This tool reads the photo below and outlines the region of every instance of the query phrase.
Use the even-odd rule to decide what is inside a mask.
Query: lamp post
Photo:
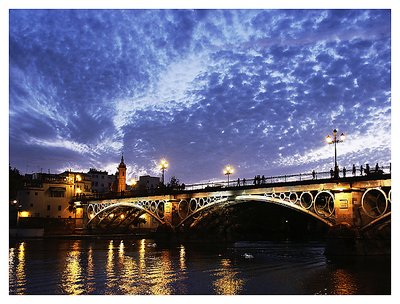
[[[234,173],[234,168],[232,166],[228,165],[224,168],[223,172],[225,176],[226,174],[228,178],[228,188],[229,186],[229,175],[233,173]]]
[[[337,178],[339,177],[339,170],[337,162],[337,150],[336,146],[338,143],[342,143],[344,141],[345,137],[344,133],[341,133],[341,134],[338,140],[337,135],[337,131],[335,128],[333,131],[333,138],[331,138],[329,134],[326,138],[327,143],[330,144],[334,144],[334,177]]]
[[[162,159],[160,163],[160,168],[162,171],[162,184],[164,185],[165,170],[167,169],[169,165],[167,161],[164,159]]]

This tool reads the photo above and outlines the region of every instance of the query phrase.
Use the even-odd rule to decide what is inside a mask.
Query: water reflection
[[[185,251],[185,247],[182,245],[181,244],[179,253],[180,255],[179,261],[180,263],[180,269],[181,271],[185,271],[186,269],[186,262],[185,255],[186,255]]]
[[[26,276],[25,253],[25,243],[23,242],[19,244],[18,249],[14,248],[10,248],[9,253],[9,271],[10,285],[10,289],[15,289],[14,293],[20,295],[25,294],[26,288]]]
[[[232,269],[231,261],[228,259],[222,259],[220,263],[220,268],[215,275],[219,278],[213,283],[216,294],[223,295],[235,295],[240,293],[243,288],[244,280],[237,278],[238,272]]]
[[[337,269],[332,273],[332,277],[334,289],[333,288],[332,294],[342,295],[357,294],[358,292],[357,283],[353,275],[352,275],[347,271],[341,268]]]
[[[278,292],[289,294],[390,294],[390,265],[385,264],[377,270],[377,265],[360,261],[358,267],[346,264],[324,264],[318,257],[323,251],[317,256],[316,262],[311,262],[309,257],[316,255],[314,247],[295,248],[303,251],[297,255],[283,255],[288,250],[268,244],[262,244],[267,249],[271,249],[277,254],[264,254],[258,250],[259,259],[243,260],[241,252],[227,251],[226,254],[217,256],[214,250],[199,250],[190,246],[174,245],[166,248],[155,245],[153,240],[97,240],[29,240],[11,245],[9,252],[9,278],[10,294],[118,294],[141,295],[150,294],[154,295],[209,294],[229,295],[244,294],[274,294]],[[285,284],[280,284],[280,278],[287,278],[292,275],[294,280],[285,280]],[[303,285],[297,282],[308,282]]]
[[[75,241],[72,246],[72,248],[68,251],[65,259],[65,263],[64,270],[62,274],[61,279],[60,286],[63,291],[63,293],[76,295],[81,294],[85,292],[84,286],[82,280],[83,276],[82,275],[81,258],[81,254],[79,250],[81,246],[80,245],[80,241]]]
[[[141,275],[144,270],[145,272],[146,265],[145,261],[146,245],[145,239],[143,239],[140,241],[139,254],[139,272]]]
[[[106,287],[105,294],[110,295],[114,294],[116,289],[118,285],[117,278],[114,271],[114,251],[113,240],[109,240],[106,268]]]
[[[90,244],[88,252],[87,265],[87,293],[91,294],[94,290],[95,292],[95,269],[93,253],[93,249],[91,245]]]

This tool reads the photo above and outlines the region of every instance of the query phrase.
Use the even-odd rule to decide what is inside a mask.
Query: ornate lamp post
[[[234,173],[234,168],[232,166],[228,165],[224,168],[223,172],[225,176],[226,174],[228,177],[228,188],[229,186],[229,175],[233,173]]]
[[[162,184],[164,185],[165,170],[167,169],[169,165],[167,161],[164,159],[162,159],[160,163],[160,168],[162,171]]]
[[[327,143],[330,144],[334,144],[334,177],[337,178],[339,177],[339,170],[337,162],[337,150],[336,145],[344,141],[345,137],[344,133],[341,133],[341,134],[338,140],[337,135],[337,131],[335,128],[333,131],[333,139],[332,139],[329,134],[326,138]]]

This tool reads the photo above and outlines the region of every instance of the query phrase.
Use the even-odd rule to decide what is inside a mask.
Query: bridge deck
[[[275,181],[269,178],[267,182],[254,184],[253,182],[245,185],[237,185],[237,181],[231,182],[229,186],[223,184],[223,182],[219,183],[212,183],[188,185],[183,189],[159,188],[152,190],[135,190],[122,192],[96,193],[92,195],[82,195],[73,197],[71,202],[78,201],[82,202],[109,199],[127,198],[164,195],[172,195],[196,193],[214,192],[223,191],[238,191],[242,190],[279,187],[286,187],[306,185],[318,185],[332,183],[351,183],[385,180],[391,179],[391,174],[382,173],[384,174],[373,174],[361,176],[351,176],[343,178],[303,179],[305,180],[290,180],[291,176],[283,176],[277,177]]]

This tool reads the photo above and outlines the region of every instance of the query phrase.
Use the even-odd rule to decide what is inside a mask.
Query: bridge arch
[[[370,217],[375,219],[380,217],[385,214],[388,208],[388,203],[391,202],[391,189],[389,192],[389,196],[387,196],[385,192],[379,187],[374,188],[370,188],[365,191],[362,196],[361,202],[361,206],[364,213]]]
[[[101,222],[106,217],[114,210],[119,208],[124,207],[141,211],[142,213],[146,213],[158,221],[159,223],[164,224],[165,222],[162,217],[157,214],[157,209],[158,208],[154,209],[154,204],[152,205],[153,201],[149,204],[142,204],[142,202],[121,202],[117,203],[109,204],[104,204],[103,208],[100,204],[92,204],[87,207],[87,215],[89,219],[87,223],[88,228],[97,221]],[[164,203],[164,201],[159,201],[157,207],[160,203]],[[90,209],[94,210],[90,213]]]
[[[327,225],[328,226],[333,226],[335,220],[331,218],[335,209],[331,207],[327,213],[317,212],[318,209],[315,209],[315,202],[319,194],[324,194],[328,195],[332,198],[334,198],[332,193],[328,191],[319,191],[315,197],[310,192],[306,192],[312,199],[310,206],[305,207],[301,202],[302,196],[291,192],[286,194],[286,193],[257,195],[241,195],[234,197],[222,197],[195,209],[190,207],[190,203],[187,211],[184,215],[180,215],[182,221],[176,226],[179,227],[191,219],[197,219],[201,212],[219,206],[223,206],[239,204],[251,201],[260,202],[264,202],[282,206],[310,216]],[[192,202],[192,206],[198,201],[194,198],[189,201]],[[187,203],[187,200],[180,200],[180,204],[184,201]],[[314,209],[310,207],[314,205]],[[200,206],[197,203],[196,206]],[[318,207],[322,210],[322,207]]]

